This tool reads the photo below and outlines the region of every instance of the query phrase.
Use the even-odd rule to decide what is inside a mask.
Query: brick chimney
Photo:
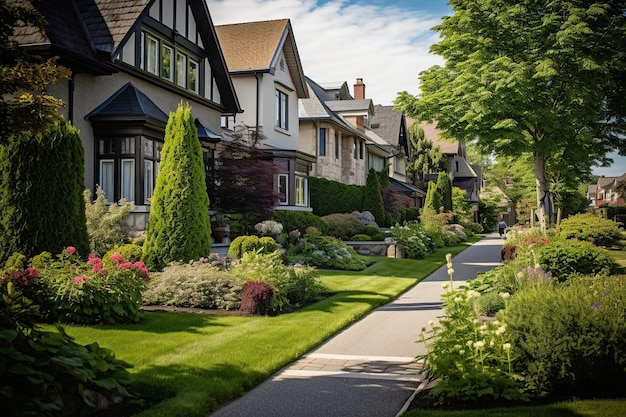
[[[354,86],[354,99],[357,100],[361,100],[365,99],[365,85],[362,78],[357,78],[355,83]]]

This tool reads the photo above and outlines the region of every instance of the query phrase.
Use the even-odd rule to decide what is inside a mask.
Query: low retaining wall
[[[405,254],[403,246],[399,245],[394,242],[378,241],[344,241],[344,243],[353,248],[358,254],[366,256],[383,256],[395,258],[404,258]]]

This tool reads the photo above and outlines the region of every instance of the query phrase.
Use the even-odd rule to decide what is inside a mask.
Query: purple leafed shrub
[[[240,310],[249,314],[254,314],[261,315],[265,314],[271,310],[274,294],[274,289],[268,284],[264,282],[248,281],[242,286]]]

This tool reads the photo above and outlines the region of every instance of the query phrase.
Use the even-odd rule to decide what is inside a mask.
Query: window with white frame
[[[288,95],[284,92],[276,88],[275,93],[275,126],[284,130],[288,130]]]
[[[104,193],[105,198],[110,202],[115,201],[115,195],[114,190],[115,182],[115,169],[114,160],[110,159],[100,160],[100,164],[99,169],[100,169],[99,184],[98,184]]]
[[[307,197],[307,179],[303,177],[296,176],[295,181],[295,206],[306,206],[307,204],[306,195]]]
[[[154,160],[144,160],[144,204],[149,204],[152,198],[154,189]]]
[[[145,71],[153,74],[158,75],[158,67],[157,63],[159,62],[158,53],[158,47],[159,41],[154,37],[147,33],[144,38],[145,40]]]
[[[277,190],[279,195],[279,204],[284,205],[288,204],[289,200],[288,185],[288,174],[279,174],[277,178],[278,182]]]
[[[167,45],[162,44],[161,49],[161,77],[166,79],[170,81],[173,81],[174,72],[173,68],[174,66],[174,62],[173,58],[174,54],[173,48]]]
[[[198,62],[197,62],[189,58],[188,71],[188,75],[187,79],[188,81],[187,88],[197,93],[198,93]]]
[[[180,53],[176,53],[176,83],[182,87],[186,87],[187,83],[187,73],[186,69],[187,65],[187,57]]]
[[[135,181],[135,159],[123,159],[122,158],[120,168],[121,194],[121,198],[123,198],[128,202],[135,201],[135,189],[134,185]]]

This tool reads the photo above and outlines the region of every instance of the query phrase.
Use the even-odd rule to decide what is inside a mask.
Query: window
[[[229,120],[228,116],[223,116],[222,114],[221,119],[221,127],[224,128],[228,128],[229,126]]]
[[[288,204],[288,176],[285,174],[279,174],[278,177],[278,186],[279,200],[279,204],[284,205]]]
[[[121,188],[121,198],[123,198],[128,202],[135,201],[135,192],[134,188],[135,174],[135,159],[122,159],[120,168]]]
[[[288,122],[287,118],[288,112],[288,98],[287,94],[277,89],[275,93],[275,126],[282,129],[287,130],[288,128]]]
[[[188,89],[198,93],[198,62],[189,59],[188,72],[188,83],[187,87]]]
[[[296,176],[295,180],[296,184],[295,191],[296,195],[295,196],[295,206],[306,206],[307,204],[306,198],[307,192],[307,179],[302,177]]]
[[[357,153],[357,139],[355,138],[353,142],[353,148],[352,150],[354,160],[355,158],[356,160],[358,156]]]
[[[158,40],[150,35],[146,35],[145,60],[146,65],[145,70],[153,74],[158,74],[158,69],[157,65],[158,59]]]
[[[363,141],[359,141],[359,157],[361,160],[364,159],[364,145]]]
[[[99,185],[105,194],[105,198],[109,201],[115,201],[114,186],[114,161],[111,159],[107,159],[105,160],[100,160],[100,172]]]
[[[340,155],[339,138],[339,134],[336,130],[335,133],[334,139],[335,153],[335,159],[339,159]]]
[[[182,87],[186,87],[187,83],[187,79],[186,64],[187,57],[184,55],[176,52],[176,83]]]
[[[144,160],[144,204],[149,204],[151,199],[153,195],[154,187],[154,161],[150,160]]]
[[[162,45],[161,50],[161,77],[173,82],[173,73],[174,75],[173,66],[174,63],[172,58],[174,54],[172,48],[166,45]]]
[[[321,156],[325,156],[326,154],[326,135],[327,129],[325,128],[320,128],[319,131],[319,155]]]

